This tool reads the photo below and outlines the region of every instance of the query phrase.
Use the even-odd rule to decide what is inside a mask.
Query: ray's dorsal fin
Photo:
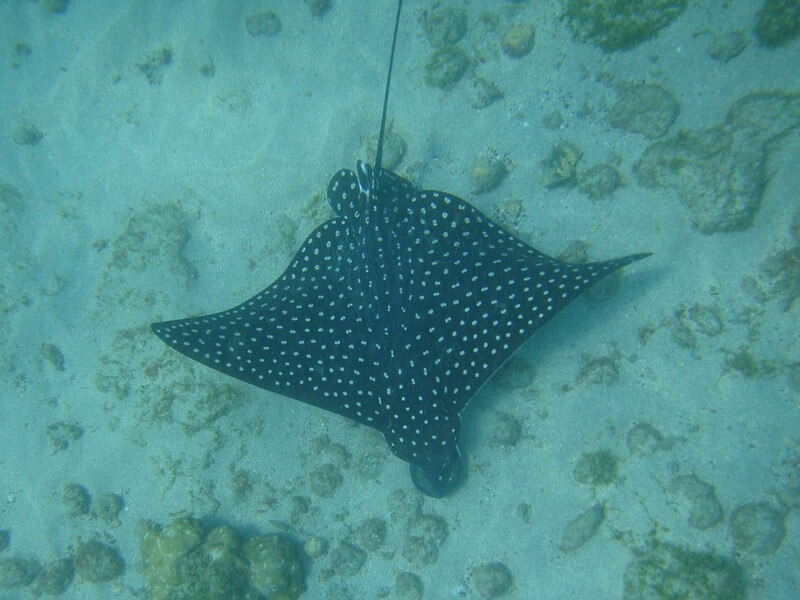
[[[390,86],[395,52],[402,7],[402,0],[398,0],[397,10],[387,75],[383,105],[379,133],[377,148],[370,189],[370,197],[377,191],[381,177],[383,147],[384,143]]]

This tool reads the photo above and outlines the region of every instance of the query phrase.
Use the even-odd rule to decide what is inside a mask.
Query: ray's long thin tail
[[[388,104],[391,78],[397,38],[398,34],[402,5],[402,0],[398,0],[397,10],[394,31],[390,55],[381,120],[379,134],[377,149],[374,166],[370,192],[377,191],[382,167],[382,159]]]

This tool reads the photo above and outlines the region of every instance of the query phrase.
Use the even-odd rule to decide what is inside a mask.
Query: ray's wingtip
[[[650,252],[637,253],[628,255],[622,257],[601,262],[602,270],[607,274],[611,272],[616,271],[648,257],[652,255],[651,251]]]
[[[653,254],[650,252],[643,252],[626,256],[619,260],[619,268],[626,266],[644,259],[649,257]]]

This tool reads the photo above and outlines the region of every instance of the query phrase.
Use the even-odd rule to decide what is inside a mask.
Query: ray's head
[[[427,496],[441,498],[448,495],[457,489],[464,480],[466,473],[464,461],[458,446],[454,446],[454,450],[440,461],[427,463],[423,465],[410,463],[411,478],[416,488]]]

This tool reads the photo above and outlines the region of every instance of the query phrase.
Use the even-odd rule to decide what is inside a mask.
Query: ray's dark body
[[[221,313],[153,324],[153,331],[169,345],[198,362],[243,381],[347,417],[382,432],[394,454],[410,463],[413,482],[426,494],[439,497],[453,490],[463,476],[463,462],[458,444],[462,411],[474,394],[531,335],[562,308],[599,279],[647,254],[585,265],[568,265],[535,250],[488,219],[464,200],[443,192],[416,189],[410,182],[380,167],[389,85],[388,77],[376,169],[360,161],[355,172],[342,169],[330,181],[326,197],[337,215],[311,233],[283,274],[271,285],[248,301]],[[400,12],[399,2],[392,52],[393,58]]]

